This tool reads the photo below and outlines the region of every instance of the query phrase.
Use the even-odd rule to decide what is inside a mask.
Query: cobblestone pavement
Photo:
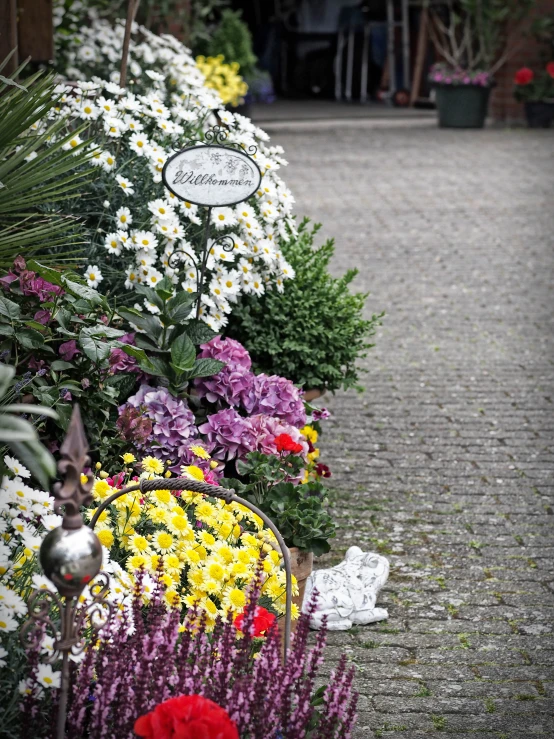
[[[371,291],[367,312],[387,311],[376,345],[366,360],[365,394],[338,394],[326,402],[335,415],[327,428],[322,450],[334,469],[335,509],[340,528],[331,559],[336,562],[351,543],[388,555],[392,576],[379,602],[390,610],[388,621],[330,636],[326,668],[331,669],[344,649],[357,665],[360,715],[356,738],[386,737],[397,739],[451,733],[459,739],[554,737],[554,642],[553,501],[554,257],[554,131],[442,131],[425,123],[405,126],[287,127],[272,131],[272,142],[282,144],[291,163],[284,176],[297,198],[297,210],[325,223],[323,233],[337,238],[336,270],[358,266],[357,288]]]

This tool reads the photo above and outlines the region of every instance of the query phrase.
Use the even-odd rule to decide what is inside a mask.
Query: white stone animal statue
[[[388,559],[373,552],[363,552],[358,546],[352,546],[347,550],[344,561],[332,568],[315,571],[308,577],[303,605],[303,610],[307,612],[313,591],[317,591],[317,607],[310,620],[311,629],[321,629],[322,621],[326,615],[328,630],[349,630],[354,624],[363,625],[386,619],[389,615],[386,609],[374,607],[379,592],[388,579],[390,569]]]

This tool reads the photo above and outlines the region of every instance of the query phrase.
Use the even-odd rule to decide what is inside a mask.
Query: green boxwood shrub
[[[286,281],[283,294],[274,289],[261,296],[242,296],[232,312],[226,333],[245,345],[252,357],[254,370],[284,376],[307,389],[334,390],[342,388],[358,387],[360,368],[356,366],[357,359],[366,356],[367,350],[374,345],[367,341],[374,334],[383,314],[375,315],[368,321],[361,316],[368,293],[352,293],[348,287],[358,272],[354,269],[348,270],[340,279],[329,275],[328,267],[334,252],[334,242],[330,239],[320,247],[314,248],[315,237],[321,226],[308,227],[309,220],[305,219],[300,226],[298,236],[284,246],[284,253],[296,272],[295,279]]]

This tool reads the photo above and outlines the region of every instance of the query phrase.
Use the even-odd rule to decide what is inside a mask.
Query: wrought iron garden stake
[[[90,465],[88,448],[78,405],[73,410],[68,432],[61,447],[61,460],[57,466],[63,481],[54,485],[55,510],[63,514],[62,524],[47,534],[40,547],[39,558],[44,573],[57,589],[57,593],[42,589],[34,590],[28,601],[29,618],[22,628],[21,638],[26,647],[39,643],[45,629],[53,637],[54,651],[47,661],[56,663],[62,655],[61,684],[56,736],[60,739],[64,738],[69,686],[69,658],[82,652],[87,644],[82,634],[85,625],[96,633],[105,625],[111,614],[111,605],[106,599],[109,589],[109,579],[105,573],[99,573],[102,562],[102,547],[96,534],[84,524],[80,511],[81,506],[91,502],[92,475],[85,476],[82,471]],[[81,604],[80,597],[88,586],[90,597]]]
[[[292,590],[292,576],[289,552],[279,532],[271,520],[256,506],[236,495],[233,490],[186,478],[142,480],[111,495],[97,509],[88,527],[84,525],[80,507],[90,502],[93,476],[83,472],[90,464],[88,446],[78,405],[75,404],[66,437],[60,449],[62,459],[57,466],[63,481],[54,485],[55,510],[63,513],[63,524],[47,534],[40,547],[39,560],[45,574],[57,588],[57,593],[44,589],[34,590],[28,601],[29,618],[21,629],[21,640],[27,647],[39,644],[45,629],[54,639],[54,650],[48,659],[51,664],[63,656],[56,739],[64,739],[69,688],[69,655],[78,655],[84,650],[87,643],[82,635],[85,624],[95,634],[106,624],[112,613],[112,607],[107,598],[109,591],[109,577],[100,571],[102,560],[102,546],[93,529],[101,513],[114,501],[127,493],[139,491],[143,493],[159,489],[188,490],[223,500],[227,503],[239,503],[258,515],[275,536],[282,553],[286,577],[286,596],[284,662],[290,647]],[[89,591],[89,599],[81,603],[79,599],[86,587]],[[58,610],[58,619],[52,614],[51,610]]]

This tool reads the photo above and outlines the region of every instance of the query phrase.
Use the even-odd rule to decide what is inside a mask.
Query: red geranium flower
[[[295,454],[302,452],[303,447],[299,444],[295,442],[289,434],[283,433],[274,438],[274,442],[279,453],[284,451],[291,452]]]
[[[515,85],[526,85],[530,83],[533,79],[534,75],[533,71],[529,68],[523,67],[516,72],[514,79]]]
[[[546,70],[550,77],[554,78],[554,61],[550,61],[546,66]]]
[[[135,723],[134,730],[137,735],[149,739],[216,739],[240,739],[237,727],[224,709],[214,702],[199,695],[178,696],[157,705],[155,709],[149,713],[138,718]]]
[[[274,615],[264,608],[260,606],[256,608],[254,620],[252,636],[256,637],[265,636],[268,630],[272,627],[276,620]],[[234,624],[238,631],[242,631],[242,628],[244,620],[244,612],[235,617]]]

